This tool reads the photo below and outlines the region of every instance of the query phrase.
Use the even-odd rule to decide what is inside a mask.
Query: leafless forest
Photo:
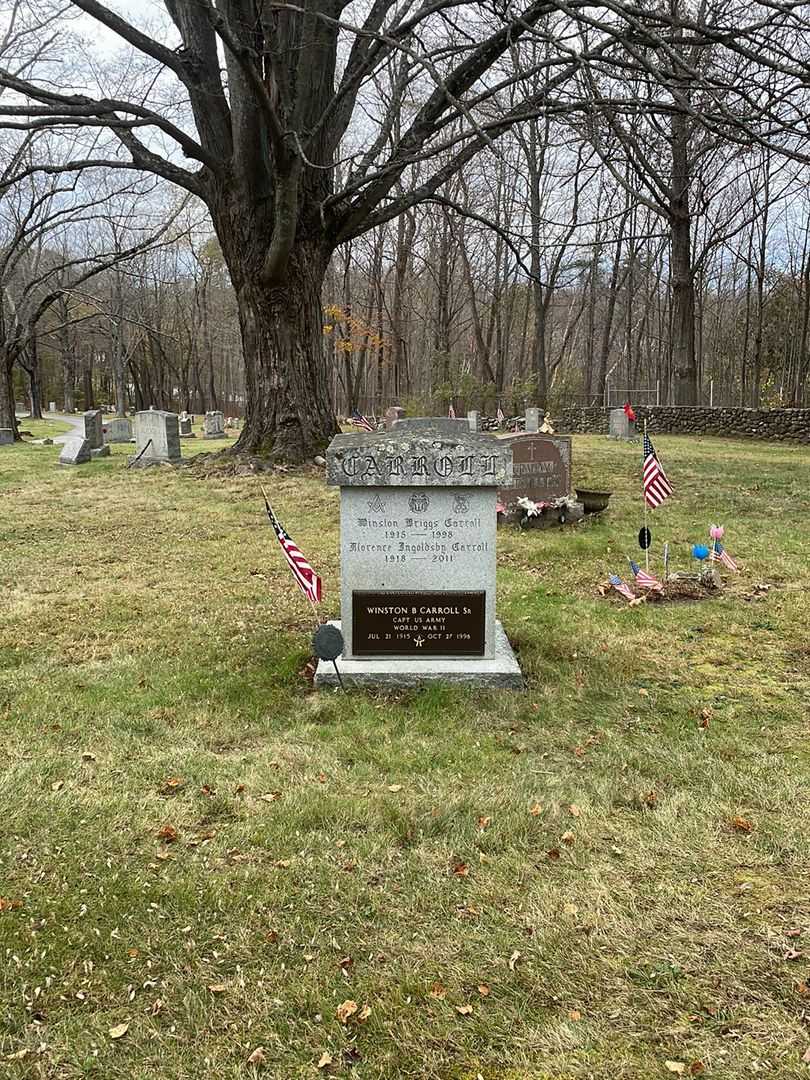
[[[245,415],[243,446],[299,460],[333,431],[336,412],[379,412],[394,401],[422,410],[548,407],[623,399],[626,389],[641,404],[806,405],[810,349],[810,232],[807,26],[800,3],[535,3],[519,9],[495,3],[312,0],[304,6],[266,0],[32,3],[0,0],[0,425],[13,426],[12,401],[28,401],[35,416],[52,400],[67,409],[112,403],[119,413],[147,406]]]

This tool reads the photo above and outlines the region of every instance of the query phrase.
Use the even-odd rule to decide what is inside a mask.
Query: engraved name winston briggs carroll
[[[496,477],[496,455],[473,455],[453,456],[446,454],[433,458],[426,455],[417,455],[410,457],[403,455],[375,455],[367,453],[345,455],[340,462],[341,471],[346,477],[357,478],[378,477],[383,483],[393,477],[404,478],[415,478],[435,476],[444,479],[451,477],[470,477],[474,475],[484,477]]]

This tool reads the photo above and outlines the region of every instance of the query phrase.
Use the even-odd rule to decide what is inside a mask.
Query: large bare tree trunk
[[[306,461],[323,450],[337,429],[330,397],[326,365],[323,360],[323,322],[321,292],[330,253],[321,245],[301,243],[291,252],[284,284],[265,286],[249,266],[230,267],[236,292],[245,362],[246,392],[245,424],[235,449],[293,463]]]
[[[13,385],[14,355],[6,351],[0,349],[0,428],[11,429],[14,433],[15,438],[19,438],[16,420]]]
[[[695,344],[695,297],[691,250],[691,220],[689,200],[689,137],[686,116],[676,113],[672,119],[671,137],[672,159],[672,178],[670,208],[670,265],[672,284],[672,346],[676,405],[696,405],[698,401],[698,383]]]

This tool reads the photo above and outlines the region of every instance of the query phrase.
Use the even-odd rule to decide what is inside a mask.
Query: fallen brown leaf
[[[442,983],[436,980],[432,985],[429,991],[429,996],[435,999],[444,1000],[446,996],[446,989]]]
[[[404,785],[398,784],[392,784],[388,786],[388,791],[392,793],[397,793],[401,791]]]
[[[689,1070],[690,1075],[697,1076],[705,1073],[705,1064],[700,1060],[695,1060],[690,1063]]]
[[[543,808],[541,804],[535,802],[530,808],[529,813],[533,816],[538,816],[543,813]]]
[[[355,1000],[347,999],[336,1009],[336,1017],[343,1025],[347,1024],[349,1020],[358,1010],[358,1005]]]
[[[318,1070],[327,1068],[333,1064],[334,1060],[332,1056],[329,1052],[324,1052],[318,1061],[317,1066]]]
[[[668,1060],[664,1063],[666,1069],[673,1074],[682,1075],[686,1069],[686,1063],[672,1060]]]
[[[569,806],[569,812],[572,817],[579,818],[581,815],[581,810],[579,806],[573,804]]]
[[[212,993],[216,994],[223,993],[227,990],[227,985],[223,983],[217,983],[208,985],[208,990]]]
[[[247,1058],[247,1064],[254,1066],[256,1068],[262,1067],[266,1062],[266,1055],[263,1046],[257,1046]]]
[[[491,817],[487,816],[479,816],[477,820],[478,827],[483,831],[489,827],[491,823]]]
[[[477,987],[479,994],[484,997],[490,995],[490,987],[486,984],[479,984]]]
[[[174,826],[170,824],[166,824],[157,832],[157,838],[165,843],[171,843],[177,841],[178,837],[178,833]]]
[[[802,1062],[810,1064],[810,1046],[808,1046],[804,1053],[802,1057]]]
[[[735,831],[743,833],[749,833],[753,830],[753,825],[749,820],[740,816],[736,816],[730,819],[730,824]]]
[[[460,860],[454,859],[451,865],[452,873],[457,876],[465,877],[469,875],[469,868],[467,864]]]
[[[281,791],[274,791],[265,794],[259,797],[261,801],[263,801],[271,803],[279,800],[281,796]]]
[[[365,1022],[371,1014],[373,1008],[368,1004],[364,1004],[361,1008],[357,1014],[356,1018],[359,1023]]]
[[[109,1029],[109,1037],[113,1040],[119,1039],[126,1035],[129,1029],[130,1023],[128,1022],[124,1022]]]
[[[575,841],[575,834],[571,831],[566,831],[561,837],[561,841],[566,844],[571,846]]]
[[[0,912],[14,910],[16,910],[22,907],[22,900],[18,899],[6,898],[0,896]]]
[[[466,1004],[464,1005],[457,1005],[455,1008],[457,1012],[461,1015],[470,1015],[473,1011],[473,1006],[470,1004]]]
[[[581,1012],[575,1009],[569,1010],[569,1019],[574,1022],[577,1022],[581,1020]]]
[[[549,860],[556,861],[561,858],[561,851],[557,848],[552,848],[546,853]]]

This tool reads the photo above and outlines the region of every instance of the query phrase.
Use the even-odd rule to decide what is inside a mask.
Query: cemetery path
[[[62,435],[54,436],[53,440],[55,444],[62,444],[67,440],[83,434],[84,430],[83,425],[83,417],[75,415],[58,413],[43,412],[44,419],[53,419],[62,421],[71,425],[73,430]]]

